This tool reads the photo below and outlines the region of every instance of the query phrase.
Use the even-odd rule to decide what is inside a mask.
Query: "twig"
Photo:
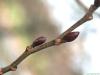
[[[85,6],[81,1],[82,0],[76,0],[77,4],[81,7],[82,7],[85,12],[89,11],[88,10],[88,7]],[[94,14],[95,14],[99,17],[100,17],[100,13],[94,12]]]
[[[44,42],[46,41],[45,37],[42,37],[42,40],[41,37],[37,38],[32,44],[33,45],[28,46],[23,54],[13,62],[9,65],[6,67],[0,69],[0,75],[1,75],[7,72],[11,71],[15,71],[16,70],[18,65],[27,57],[32,54],[39,51],[52,46],[58,45],[63,43],[67,42],[71,41],[70,42],[74,40],[78,35],[80,33],[76,32],[72,32],[72,31],[84,23],[92,19],[93,18],[92,15],[96,9],[100,6],[100,0],[95,0],[93,5],[91,5],[89,9],[85,15],[82,17],[84,18],[82,18],[73,25],[63,33],[60,35],[55,39],[49,42],[45,43]],[[72,39],[67,39],[70,38]]]

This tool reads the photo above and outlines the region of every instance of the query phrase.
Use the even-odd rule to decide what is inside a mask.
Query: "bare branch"
[[[41,38],[37,38],[33,43],[32,45],[28,46],[21,56],[18,58],[13,62],[9,65],[5,67],[0,69],[0,75],[1,75],[7,72],[11,71],[15,71],[16,70],[18,65],[27,57],[32,54],[39,51],[52,46],[58,45],[63,43],[68,42],[71,40],[73,41],[73,39],[77,37],[79,33],[78,32],[76,36],[76,32],[72,33],[72,31],[84,23],[92,19],[93,18],[92,15],[96,9],[100,6],[100,0],[95,0],[94,3],[94,5],[91,5],[86,14],[78,21],[63,33],[60,35],[55,39],[46,43],[44,43],[46,39],[45,40],[43,36],[41,40]],[[68,39],[68,37],[70,38],[74,38],[72,39]],[[65,37],[67,37],[66,39],[65,41]],[[72,35],[73,33],[73,37]],[[33,45],[34,43],[34,47]]]
[[[85,12],[89,11],[88,10],[88,7],[85,6],[81,1],[82,0],[76,0],[77,4],[81,7],[82,7]],[[100,17],[100,13],[94,12],[94,14],[98,16],[99,17]]]

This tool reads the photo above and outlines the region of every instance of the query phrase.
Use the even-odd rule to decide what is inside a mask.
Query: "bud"
[[[46,41],[46,37],[41,36],[43,37],[39,37],[32,43],[32,47],[34,47],[42,44]]]
[[[94,3],[95,6],[98,7],[100,6],[100,0],[95,0]]]
[[[1,67],[0,70],[0,75],[3,75],[3,72]]]
[[[69,33],[62,38],[64,39],[62,39],[64,43],[66,42],[70,42],[73,41],[78,37],[79,33],[80,32],[71,32]]]

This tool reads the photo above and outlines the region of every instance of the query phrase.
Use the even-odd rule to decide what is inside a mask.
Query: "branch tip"
[[[94,2],[94,6],[98,8],[99,6],[100,8],[100,0],[95,0]]]

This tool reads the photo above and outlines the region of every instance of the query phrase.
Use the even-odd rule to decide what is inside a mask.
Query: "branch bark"
[[[88,10],[88,7],[85,6],[81,1],[82,0],[76,0],[77,4],[81,7],[82,7],[85,12],[89,11]],[[94,12],[94,14],[98,16],[99,17],[100,17],[100,13]]]
[[[100,6],[100,0],[95,0],[93,5],[91,5],[86,14],[78,21],[74,24],[68,29],[63,33],[53,40],[50,41],[46,43],[43,42],[43,40],[41,41],[45,44],[40,43],[42,44],[39,43],[38,46],[36,42],[35,41],[36,46],[33,47],[34,41],[32,45],[28,46],[27,47],[25,51],[23,52],[21,56],[18,57],[20,58],[18,58],[13,62],[9,65],[3,68],[0,68],[0,75],[1,75],[7,72],[12,71],[16,71],[17,67],[25,58],[34,53],[49,47],[61,44],[69,41],[64,40],[65,38],[64,37],[70,33],[75,29],[84,23],[92,19],[93,19],[93,14],[96,9]],[[41,42],[40,38],[39,40],[38,38],[39,42]]]

